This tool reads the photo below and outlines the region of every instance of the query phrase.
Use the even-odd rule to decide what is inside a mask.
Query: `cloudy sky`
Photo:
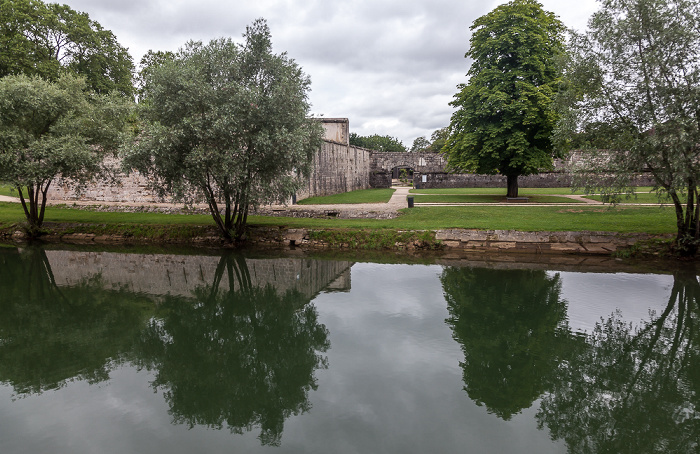
[[[88,14],[105,28],[113,31],[120,43],[128,48],[136,64],[149,49],[175,51],[190,39],[206,41],[219,37],[229,37],[240,41],[246,26],[259,17],[265,18],[270,26],[275,52],[286,52],[299,63],[312,80],[311,102],[313,114],[329,118],[342,117],[349,118],[351,131],[363,135],[379,134],[397,137],[409,148],[416,137],[429,136],[434,130],[448,125],[453,109],[449,104],[459,83],[465,82],[469,63],[464,57],[469,45],[470,26],[475,19],[505,1],[407,0],[241,0],[55,0]],[[546,10],[556,13],[567,27],[584,30],[589,16],[598,8],[595,0],[540,0]]]

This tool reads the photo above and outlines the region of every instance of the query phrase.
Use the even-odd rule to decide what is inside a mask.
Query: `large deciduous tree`
[[[0,180],[13,186],[18,192],[31,232],[36,233],[43,223],[48,190],[53,181],[59,177],[69,179],[76,185],[90,180],[100,172],[105,153],[116,152],[121,142],[131,103],[115,93],[101,96],[87,89],[84,79],[66,75],[53,82],[46,81],[37,76],[16,75],[0,78]]]
[[[509,197],[518,197],[518,176],[533,174],[552,167],[555,154],[550,138],[557,117],[551,105],[560,83],[560,74],[556,60],[563,51],[563,26],[553,13],[544,11],[539,3],[533,0],[514,0],[475,20],[471,28],[473,32],[470,42],[470,48],[465,57],[474,59],[468,74],[469,82],[458,86],[459,91],[451,105],[457,108],[451,119],[450,134],[444,151],[450,167],[455,170],[488,174],[501,174],[507,177]]]
[[[682,253],[695,254],[700,236],[700,206],[698,202],[698,179],[700,175],[700,3],[694,0],[603,0],[599,11],[592,16],[586,33],[572,35],[570,58],[565,72],[570,83],[560,96],[561,119],[556,137],[564,146],[583,131],[596,130],[598,136],[608,144],[608,150],[591,151],[591,158],[584,160],[579,169],[580,184],[588,190],[613,195],[629,191],[633,176],[644,169],[649,170],[655,179],[656,189],[674,202],[677,222],[677,244]]]
[[[186,200],[196,189],[202,194],[219,229],[226,240],[238,240],[243,238],[250,208],[260,204],[285,201],[299,189],[309,172],[312,158],[322,143],[322,126],[317,120],[308,117],[310,107],[307,98],[310,81],[297,64],[285,54],[273,54],[269,28],[262,18],[246,28],[245,41],[241,46],[228,39],[215,40],[206,45],[199,42],[189,42],[171,62],[166,59],[143,73],[144,81],[141,103],[143,115],[147,123],[141,137],[125,158],[125,165],[151,177],[160,191]]]
[[[106,93],[116,90],[127,96],[132,96],[134,92],[132,80],[133,62],[126,49],[119,44],[111,31],[103,29],[100,24],[90,19],[86,13],[78,12],[67,6],[54,3],[46,4],[39,0],[1,0],[0,5],[0,76],[23,74],[40,76],[45,79],[55,81],[62,73],[69,72],[79,74],[85,77],[90,88],[99,93]]]

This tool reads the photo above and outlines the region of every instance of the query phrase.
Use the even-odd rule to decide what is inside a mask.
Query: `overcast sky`
[[[246,26],[261,16],[269,22],[275,53],[287,52],[311,78],[312,113],[317,116],[349,118],[351,131],[363,135],[379,134],[397,137],[409,148],[416,137],[429,136],[435,130],[448,125],[453,109],[449,104],[456,92],[457,84],[465,82],[469,63],[464,57],[469,45],[470,25],[476,19],[505,1],[409,0],[247,0],[241,1],[203,0],[48,0],[67,4],[76,10],[84,12],[115,34],[119,43],[128,48],[136,65],[149,49],[175,51],[190,39],[206,41],[220,37],[230,37],[240,42]],[[567,27],[584,31],[589,16],[598,8],[595,0],[540,0],[546,10],[556,13]]]

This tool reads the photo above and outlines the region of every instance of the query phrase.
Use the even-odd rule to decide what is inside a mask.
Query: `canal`
[[[695,453],[700,447],[700,286],[693,265],[658,266],[654,272],[611,259],[493,260],[436,258],[374,261],[353,255],[311,257],[302,253],[278,255],[256,253],[104,251],[71,248],[1,247],[0,252],[0,453],[50,453],[317,453]]]

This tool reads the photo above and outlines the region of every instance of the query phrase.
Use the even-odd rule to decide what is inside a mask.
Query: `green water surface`
[[[204,254],[151,254],[32,248],[0,248],[0,453],[394,453],[695,453],[700,439],[700,351],[698,344],[700,287],[695,270],[686,266],[655,274],[578,265],[464,261],[414,265],[315,259],[304,256],[258,256],[211,252]]]

